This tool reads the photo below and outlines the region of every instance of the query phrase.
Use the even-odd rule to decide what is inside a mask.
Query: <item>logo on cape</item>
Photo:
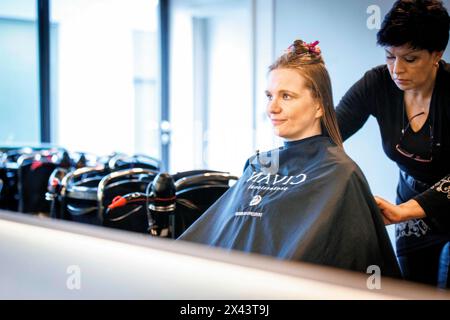
[[[255,195],[252,199],[250,203],[249,204],[250,206],[254,206],[259,204],[261,202],[262,198],[260,195]]]

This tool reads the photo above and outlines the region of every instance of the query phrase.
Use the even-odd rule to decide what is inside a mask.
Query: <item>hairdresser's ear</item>
[[[436,51],[432,53],[432,59],[434,60],[433,64],[436,66],[439,66],[439,62],[442,58],[444,51]]]

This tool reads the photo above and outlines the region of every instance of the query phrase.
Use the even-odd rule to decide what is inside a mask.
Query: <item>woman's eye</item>
[[[417,59],[415,58],[405,58],[405,61],[409,63],[411,63],[415,61]]]
[[[393,60],[396,58],[393,56],[386,56],[386,59],[389,60]]]
[[[272,99],[272,95],[267,94],[266,96],[269,101],[273,100]]]
[[[283,99],[285,100],[290,99],[290,96],[287,94],[283,94]]]

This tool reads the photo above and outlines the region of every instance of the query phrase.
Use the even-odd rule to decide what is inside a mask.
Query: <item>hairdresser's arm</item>
[[[351,87],[342,98],[336,108],[337,121],[344,142],[347,139],[360,129],[365,123],[370,115],[374,113],[376,101],[376,92],[379,80],[379,75],[374,71],[372,70],[367,72],[364,76]]]
[[[383,216],[384,221],[386,225],[397,223],[413,219],[422,218],[426,217],[425,211],[423,209],[416,200],[412,199],[399,205],[395,205],[384,199],[375,195],[375,200]]]
[[[414,219],[427,217],[438,230],[442,231],[446,231],[450,230],[450,175],[447,175],[432,187],[424,192],[418,195],[412,199],[399,205],[395,205],[379,197],[375,197],[376,202],[382,213],[385,224],[391,224]]]

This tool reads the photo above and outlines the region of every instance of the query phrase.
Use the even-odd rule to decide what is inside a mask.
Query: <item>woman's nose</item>
[[[278,101],[276,100],[278,99],[274,99],[268,102],[267,110],[268,114],[277,113],[281,112],[281,109]]]
[[[401,62],[401,60],[397,58],[394,63],[393,68],[393,73],[396,75],[398,75],[404,72],[405,71],[404,68],[403,62]]]

